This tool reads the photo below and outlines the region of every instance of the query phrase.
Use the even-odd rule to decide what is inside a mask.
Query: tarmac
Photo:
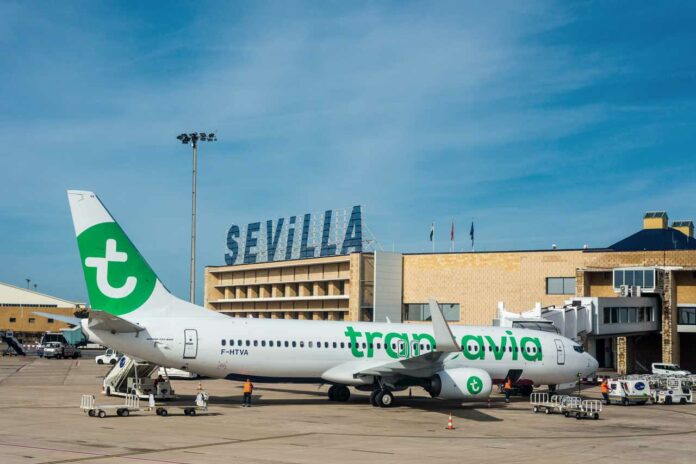
[[[693,463],[696,449],[696,405],[606,406],[599,420],[577,420],[559,415],[532,414],[527,398],[516,398],[507,406],[500,395],[493,395],[490,403],[456,403],[432,400],[420,389],[397,394],[398,406],[386,409],[371,407],[366,393],[354,392],[348,403],[328,402],[325,386],[256,384],[253,408],[242,408],[241,383],[203,378],[202,386],[210,395],[209,414],[189,417],[172,407],[167,418],[139,411],[126,418],[112,415],[103,419],[89,417],[79,409],[81,394],[95,394],[98,403],[115,403],[123,399],[100,396],[102,378],[110,367],[96,365],[93,359],[61,360],[16,357],[0,359],[0,463],[234,463],[333,463],[352,462],[411,463],[493,462],[500,463],[535,462],[646,462]],[[191,404],[198,388],[198,380],[173,381],[174,391]],[[583,395],[599,398],[597,387],[583,389]],[[446,430],[448,413],[452,413],[455,430]]]

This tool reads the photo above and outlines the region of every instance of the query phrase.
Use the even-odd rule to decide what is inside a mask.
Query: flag
[[[470,236],[472,244],[472,249],[473,251],[474,243],[474,223],[472,220],[470,231]]]
[[[434,232],[435,228],[434,223],[434,221],[431,226],[430,234],[429,239],[432,243],[433,242]]]
[[[451,225],[450,236],[450,240],[453,241],[454,241],[454,222],[452,221]]]

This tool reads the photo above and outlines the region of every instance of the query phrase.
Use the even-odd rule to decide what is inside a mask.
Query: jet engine
[[[432,397],[436,397],[442,399],[481,399],[486,398],[490,395],[492,387],[492,381],[490,375],[484,370],[477,368],[463,368],[444,369],[438,372],[430,379],[428,391]]]

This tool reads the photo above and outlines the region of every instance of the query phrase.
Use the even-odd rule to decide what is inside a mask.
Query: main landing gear
[[[394,403],[394,397],[390,390],[384,389],[375,389],[370,395],[370,402],[373,406],[378,407],[391,407]]]
[[[341,385],[332,385],[328,391],[328,397],[330,401],[345,402],[349,401],[350,395],[350,391],[347,386]]]

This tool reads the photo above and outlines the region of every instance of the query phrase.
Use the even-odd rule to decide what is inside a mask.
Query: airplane
[[[69,190],[68,196],[80,257],[92,310],[87,319],[64,318],[65,322],[79,324],[89,340],[161,366],[181,369],[208,377],[241,381],[248,379],[260,383],[292,383],[329,384],[328,396],[331,401],[347,402],[351,395],[349,387],[369,392],[372,406],[387,407],[394,405],[394,392],[420,386],[434,398],[453,400],[485,400],[491,393],[493,384],[509,377],[530,392],[533,385],[547,384],[552,386],[572,382],[595,371],[599,364],[579,344],[558,334],[525,329],[475,326],[449,326],[435,300],[428,301],[433,324],[374,323],[343,321],[312,321],[277,319],[234,318],[182,300],[170,293],[95,194],[88,191]]]

